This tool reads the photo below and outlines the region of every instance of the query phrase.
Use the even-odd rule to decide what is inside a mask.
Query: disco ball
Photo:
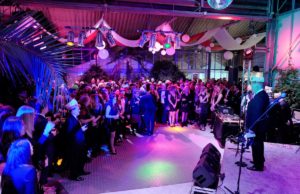
[[[221,10],[226,8],[231,4],[233,0],[207,0],[208,3],[210,7],[214,9]]]

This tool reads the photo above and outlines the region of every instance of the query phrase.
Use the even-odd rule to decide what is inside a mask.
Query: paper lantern
[[[165,56],[167,54],[166,50],[162,50],[161,53],[161,55]]]
[[[239,37],[234,40],[239,44],[243,43],[242,42],[242,39]]]
[[[172,47],[168,49],[166,49],[166,54],[170,56],[171,56],[175,54],[175,49]]]
[[[182,41],[186,43],[187,42],[190,40],[190,36],[188,34],[184,34],[182,37]]]
[[[224,54],[224,59],[229,60],[231,60],[233,57],[233,53],[230,51],[226,51]]]
[[[205,48],[206,52],[211,52],[211,47],[207,47]]]
[[[109,56],[109,52],[105,49],[100,50],[98,51],[98,55],[100,59],[107,59]]]

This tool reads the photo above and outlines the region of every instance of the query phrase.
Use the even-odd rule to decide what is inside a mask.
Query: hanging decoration
[[[239,44],[243,43],[242,42],[242,39],[239,37],[234,40]]]
[[[196,34],[191,37],[187,34],[182,35],[178,33],[174,32],[169,23],[171,22],[165,22],[156,28],[155,31],[149,31],[146,33],[143,32],[140,38],[136,40],[130,40],[123,37],[113,30],[103,18],[101,18],[94,27],[90,28],[90,30],[86,32],[86,38],[84,41],[84,45],[96,38],[97,32],[99,28],[104,28],[109,30],[100,33],[106,36],[107,41],[111,46],[115,46],[138,47],[143,47],[149,40],[149,44],[150,44],[152,32],[156,34],[156,40],[165,46],[165,44],[169,46],[170,45],[165,43],[171,39],[172,44],[171,47],[175,47],[176,50],[182,47],[198,46],[200,45],[205,46],[210,46],[211,41],[210,41],[213,37],[220,46],[215,46],[214,44],[213,50],[220,49],[222,48],[226,50],[244,50],[245,48],[249,48],[256,45],[259,42],[265,37],[266,33],[255,34],[255,36],[251,36],[241,45],[242,40],[239,38],[234,39],[223,26],[204,32]],[[61,42],[67,42],[67,40],[62,38],[56,37],[55,35],[51,35]],[[75,37],[74,40],[75,43],[79,41],[79,39]],[[44,29],[45,32],[50,33]]]
[[[182,41],[186,43],[189,42],[190,38],[191,37],[187,34],[184,34],[182,37]]]
[[[229,60],[231,60],[233,57],[233,53],[231,51],[228,51],[224,52],[224,59]]]
[[[109,53],[108,50],[104,49],[98,51],[98,55],[100,59],[107,59],[109,57]]]
[[[170,47],[172,48],[166,49],[166,54],[170,56],[174,55],[175,54],[175,50],[174,47]]]

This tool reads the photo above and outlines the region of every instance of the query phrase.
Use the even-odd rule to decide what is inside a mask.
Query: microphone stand
[[[241,150],[240,159],[238,163],[241,164],[237,166],[239,166],[239,170],[237,184],[237,190],[233,192],[228,188],[225,185],[224,188],[232,194],[240,194],[240,181],[242,168],[243,160],[243,153],[246,151],[244,150],[250,147],[248,146],[251,146],[253,142],[253,138],[247,138],[240,140],[242,139],[238,137],[238,144],[241,143]],[[280,102],[278,101],[282,98],[279,98],[275,100],[269,105],[264,113],[249,127],[248,132],[251,131],[258,122],[261,121],[274,106]],[[245,143],[246,141],[246,145]]]

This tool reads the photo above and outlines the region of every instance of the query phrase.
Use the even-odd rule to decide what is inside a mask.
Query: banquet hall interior
[[[21,193],[28,194],[97,194],[101,193],[114,194],[232,194],[246,193],[275,194],[299,194],[300,159],[300,0],[81,0],[0,0],[0,168],[1,194]]]

